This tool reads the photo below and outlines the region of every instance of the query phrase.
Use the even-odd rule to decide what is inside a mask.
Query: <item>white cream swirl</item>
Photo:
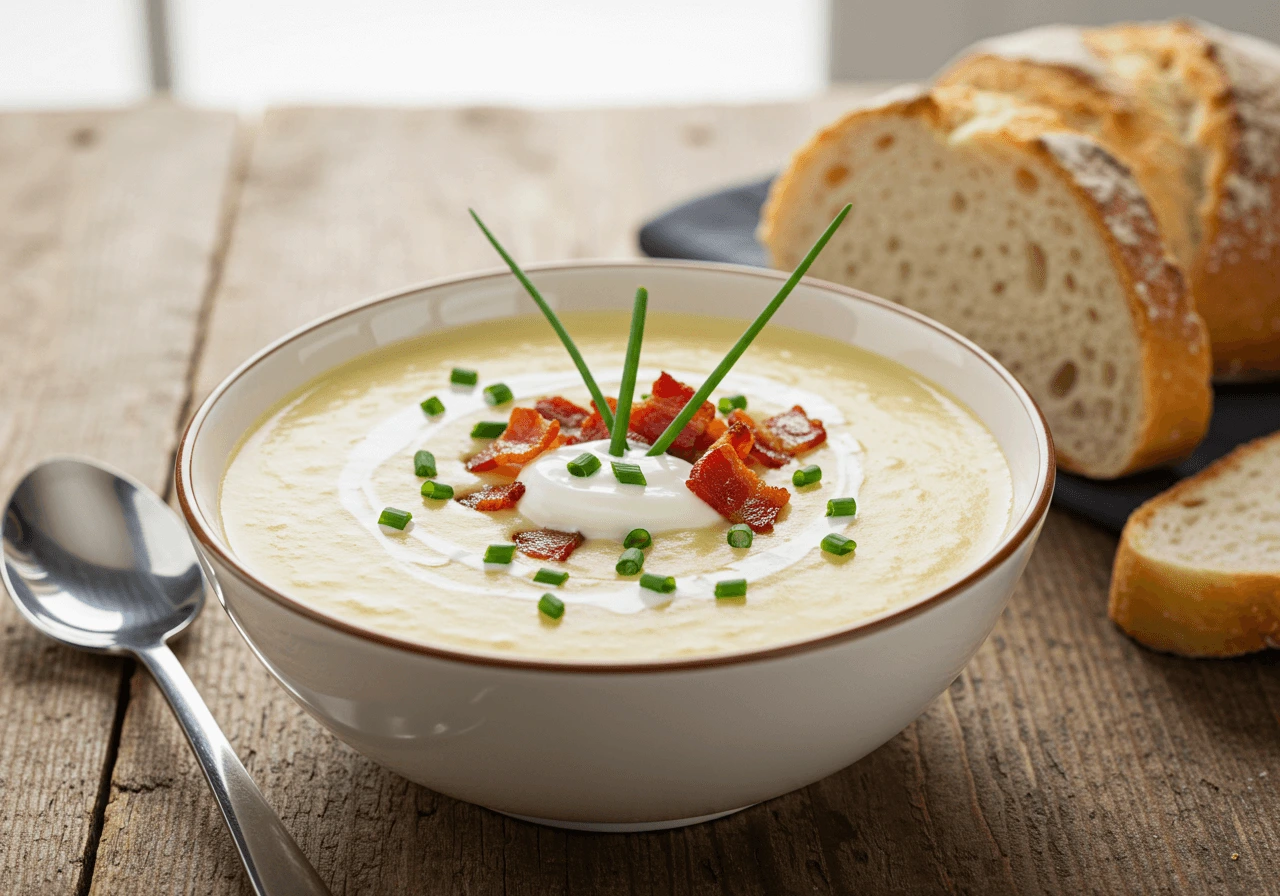
[[[607,538],[621,541],[632,529],[643,528],[654,534],[689,528],[699,528],[720,523],[720,515],[690,491],[686,484],[692,465],[671,455],[648,457],[644,448],[631,448],[622,458],[610,456],[608,440],[563,447],[543,455],[524,469],[518,478],[527,486],[518,508],[523,516],[542,527],[564,531],[576,531],[588,538]],[[620,483],[609,466],[614,460],[637,464],[646,478],[646,485]],[[585,452],[600,460],[600,467],[592,476],[582,477],[570,473],[568,463]]]

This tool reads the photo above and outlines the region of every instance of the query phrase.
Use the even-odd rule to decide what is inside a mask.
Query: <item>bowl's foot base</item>
[[[507,813],[510,817],[536,824],[571,830],[604,833],[631,833],[655,831],[684,827],[714,820],[725,817],[748,807],[745,806],[730,810],[701,816],[670,820],[647,822],[612,823],[604,822],[581,822],[539,818]]]

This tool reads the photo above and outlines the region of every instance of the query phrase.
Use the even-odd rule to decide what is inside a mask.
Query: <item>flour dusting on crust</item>
[[[1105,149],[1089,137],[1073,132],[1058,132],[1041,135],[1040,142],[1071,177],[1097,203],[1108,231],[1117,243],[1129,250],[1131,260],[1136,257],[1134,290],[1151,320],[1177,314],[1180,290],[1165,288],[1170,276],[1181,284],[1181,275],[1160,252],[1152,252],[1144,246],[1161,246],[1158,227],[1143,193],[1130,171]],[[1198,320],[1188,320],[1192,332],[1198,328]]]
[[[1218,212],[1224,221],[1237,221],[1251,243],[1254,257],[1268,258],[1280,244],[1280,210],[1273,208],[1280,178],[1280,48],[1265,41],[1198,22],[1197,26],[1210,42],[1213,55],[1232,85],[1230,98],[1235,107],[1239,131],[1238,155],[1235,168],[1224,178],[1224,195]],[[1238,237],[1215,245],[1215,264],[1239,262],[1241,248]]]
[[[1083,41],[1083,29],[1067,25],[1047,25],[983,40],[969,47],[961,53],[960,58],[976,55],[989,55],[1078,70],[1100,81],[1108,81],[1112,77],[1105,63],[1095,55]]]

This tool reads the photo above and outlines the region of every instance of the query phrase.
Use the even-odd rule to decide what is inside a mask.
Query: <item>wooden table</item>
[[[860,763],[810,787],[711,824],[649,835],[599,836],[540,828],[429,792],[379,768],[330,737],[273,684],[214,604],[177,650],[249,769],[335,893],[578,893],[1167,892],[1280,893],[1280,652],[1227,662],[1193,662],[1149,653],[1125,639],[1104,616],[1113,536],[1054,512],[1021,586],[991,637],[955,683],[910,728]],[[638,222],[681,197],[771,170],[802,137],[850,103],[850,90],[805,103],[754,107],[588,111],[272,109],[258,123],[160,104],[121,112],[0,115],[0,493],[8,493],[26,466],[55,451],[88,453],[126,469],[167,495],[177,433],[195,404],[236,363],[272,338],[325,311],[404,284],[495,264],[464,215],[476,205],[522,260],[634,255]],[[236,855],[188,749],[153,683],[130,663],[78,654],[42,639],[0,600],[0,894],[247,893]]]

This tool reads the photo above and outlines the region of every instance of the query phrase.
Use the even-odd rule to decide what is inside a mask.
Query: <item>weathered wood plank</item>
[[[1128,642],[1105,620],[1105,592],[1113,539],[1070,517],[1054,515],[1027,576],[993,636],[958,681],[908,730],[865,761],[805,790],[712,824],[675,832],[609,837],[543,830],[429,793],[375,767],[332,740],[275,688],[219,613],[204,620],[184,646],[184,660],[248,765],[335,892],[687,893],[872,892],[1276,892],[1280,842],[1275,809],[1280,769],[1280,665],[1271,656],[1226,663],[1198,663],[1150,655]],[[249,351],[314,315],[396,285],[494,263],[465,220],[465,206],[476,204],[521,259],[633,254],[635,227],[648,213],[702,189],[768,171],[814,126],[846,102],[829,97],[820,104],[743,108],[585,112],[292,110],[269,112],[259,135],[196,382],[200,395]],[[135,679],[93,887],[95,892],[243,893],[237,862],[183,743],[149,681]]]
[[[168,484],[177,425],[189,392],[188,377],[201,308],[219,235],[221,205],[233,156],[236,128],[234,117],[156,105],[123,112],[0,115],[0,459],[0,496],[7,496],[28,465],[52,453],[84,453],[117,465],[162,492]],[[27,626],[7,599],[0,601],[0,891],[7,894],[75,893],[93,830],[93,812],[113,742],[113,727],[124,667],[119,660],[86,656],[53,644]]]

